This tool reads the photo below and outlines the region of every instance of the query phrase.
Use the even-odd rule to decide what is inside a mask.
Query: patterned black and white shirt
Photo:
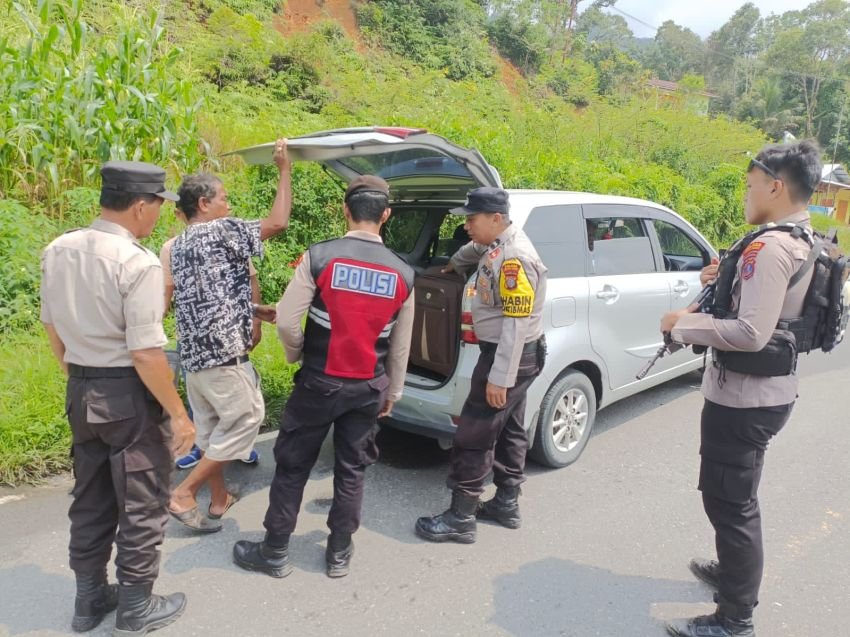
[[[249,259],[253,256],[262,257],[263,247],[260,231],[260,222],[226,217],[207,222],[190,224],[175,240],[171,250],[171,268],[174,285],[174,305],[180,349],[181,366],[189,373],[220,365],[249,351],[252,340],[252,316]]]

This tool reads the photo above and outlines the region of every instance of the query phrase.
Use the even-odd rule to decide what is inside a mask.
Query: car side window
[[[660,244],[666,271],[692,271],[701,270],[706,262],[706,255],[704,250],[682,229],[670,223],[659,220],[652,220]]]
[[[532,242],[547,270],[549,278],[586,276],[586,252],[581,207],[577,205],[552,205],[533,208],[522,229]]]
[[[586,219],[585,235],[591,259],[591,275],[608,275],[639,274],[655,272],[656,268],[650,240],[643,222],[640,218],[621,216],[597,217]]]

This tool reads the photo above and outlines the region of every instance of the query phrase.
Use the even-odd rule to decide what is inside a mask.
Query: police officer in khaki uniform
[[[542,315],[546,291],[546,269],[527,236],[510,222],[508,193],[500,188],[482,187],[469,192],[466,205],[450,212],[468,217],[465,226],[472,241],[453,255],[444,271],[461,270],[477,266],[476,292],[472,309],[474,329],[480,341],[481,354],[472,375],[470,392],[462,410],[454,440],[448,485],[452,492],[452,506],[442,514],[417,519],[415,530],[419,536],[431,541],[475,542],[477,518],[493,520],[508,528],[518,529],[521,521],[518,505],[520,486],[525,480],[524,470],[528,443],[524,420],[527,390],[542,369],[545,356]],[[494,498],[482,504],[478,500],[491,469],[497,489]]]
[[[86,632],[99,624],[106,613],[118,606],[115,635],[142,635],[174,621],[184,611],[186,600],[182,592],[163,597],[150,593],[159,567],[159,550],[166,522],[173,452],[184,453],[192,446],[195,430],[172,383],[172,375],[162,348],[166,341],[162,323],[163,278],[158,258],[137,241],[152,232],[165,199],[176,201],[176,195],[164,189],[165,170],[140,162],[107,162],[102,168],[101,215],[87,228],[69,232],[52,241],[42,256],[41,317],[54,353],[68,379],[66,407],[72,433],[75,482],[69,516],[71,522],[70,565],[76,576],[77,592],[72,629]],[[114,541],[117,547],[116,567],[119,586],[107,584],[106,571]]]
[[[757,603],[763,568],[761,521],[757,493],[768,442],[787,422],[797,396],[796,355],[780,369],[775,357],[766,358],[766,345],[782,335],[774,332],[780,322],[801,317],[812,274],[811,270],[795,277],[807,261],[811,246],[800,231],[770,230],[754,238],[743,251],[728,279],[731,283],[731,310],[723,319],[711,314],[676,311],[663,316],[661,332],[670,333],[674,342],[713,347],[713,363],[707,367],[701,386],[705,399],[701,422],[701,463],[699,484],[706,513],[714,528],[717,560],[693,560],[689,566],[695,575],[716,589],[716,613],[668,625],[669,634],[688,637],[754,636],[752,613]],[[794,224],[804,231],[812,230],[806,205],[821,176],[820,151],[814,143],[802,143],[767,147],[749,164],[745,216],[749,224]],[[718,277],[717,301],[728,292],[721,289],[726,262],[704,269],[703,283]]]

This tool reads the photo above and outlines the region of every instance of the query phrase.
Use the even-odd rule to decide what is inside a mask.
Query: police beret
[[[165,189],[165,181],[166,173],[164,169],[150,163],[127,161],[108,161],[101,167],[102,189],[129,193],[152,194],[168,200],[176,202],[180,199],[177,194]]]
[[[494,187],[479,187],[468,192],[466,205],[450,210],[451,213],[457,215],[471,215],[479,213],[497,213],[508,214],[510,209],[508,192],[502,189]]]
[[[347,188],[344,199],[347,202],[351,196],[358,193],[369,192],[384,194],[389,197],[390,188],[387,182],[382,178],[372,175],[361,175],[352,181]]]

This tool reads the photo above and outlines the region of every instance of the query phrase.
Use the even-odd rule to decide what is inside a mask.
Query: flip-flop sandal
[[[222,518],[233,505],[239,501],[240,497],[238,493],[228,492],[226,506],[221,514],[215,514],[211,512],[211,504],[208,510],[208,518],[212,520],[218,520]]]
[[[202,533],[206,534],[218,532],[222,529],[222,525],[213,523],[201,513],[197,505],[190,510],[183,512],[177,512],[170,509],[168,511],[171,516],[186,527],[198,533]]]

